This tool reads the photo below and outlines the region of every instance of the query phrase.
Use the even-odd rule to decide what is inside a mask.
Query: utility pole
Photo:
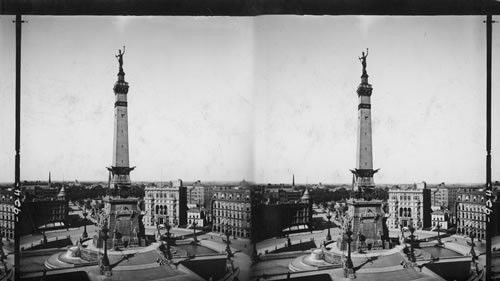
[[[21,27],[23,22],[21,15],[17,14],[15,22],[16,26],[16,85],[15,92],[16,96],[15,105],[16,126],[15,131],[15,184],[14,188],[15,198],[15,207],[18,208],[16,215],[15,226],[15,240],[14,238],[15,248],[14,265],[15,271],[14,273],[17,278],[20,273],[20,240],[17,231],[19,228],[19,213],[21,210],[20,192],[21,194],[20,171],[20,122],[21,100]]]
[[[486,186],[485,190],[486,200],[486,206],[485,210],[486,214],[486,263],[485,280],[491,280],[491,253],[492,255],[491,247],[492,218],[494,218],[493,211],[494,213],[493,202],[493,193],[491,179],[491,115],[492,83],[491,79],[492,75],[492,23],[493,23],[491,11],[491,7],[488,7],[488,13],[486,17],[486,35],[487,39],[486,46],[487,50],[486,57],[487,74],[486,89],[486,100],[487,104],[486,117],[486,153]]]

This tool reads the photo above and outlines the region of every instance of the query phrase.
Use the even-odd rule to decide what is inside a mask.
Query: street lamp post
[[[233,258],[233,255],[230,248],[230,236],[231,234],[230,229],[230,225],[229,224],[225,224],[225,229],[224,233],[226,237],[226,249],[227,255],[226,266],[226,270],[230,272],[234,272],[234,269],[235,271],[234,265],[231,259],[232,256]]]
[[[328,215],[326,216],[328,220],[328,233],[326,237],[326,238],[327,241],[331,241],[332,238],[331,237],[330,229],[331,223],[330,221],[332,216],[331,215],[330,210],[329,208]]]
[[[437,238],[438,244],[442,244],[440,235],[441,225],[438,221],[438,223],[436,227],[438,231],[438,236]]]
[[[229,244],[230,246],[230,237],[231,233],[229,229],[229,224],[226,224],[225,226],[225,230],[224,234],[226,235],[226,250],[228,257],[232,257],[232,253]]]
[[[471,248],[470,252],[471,258],[471,264],[470,273],[474,275],[477,275],[478,271],[477,263],[476,262],[477,256],[474,248],[475,246],[474,240],[475,236],[476,236],[474,231],[473,230],[470,234],[471,241],[470,244]]]
[[[83,211],[84,221],[84,232],[82,234],[82,238],[87,238],[88,236],[87,230],[86,227],[86,218],[88,214],[86,211],[85,207]]]
[[[101,229],[102,235],[101,237],[104,241],[104,254],[102,258],[102,263],[104,272],[106,276],[110,276],[111,275],[111,271],[109,259],[107,255],[107,239],[109,238],[108,233],[109,230],[108,229],[106,225],[107,224],[104,224]]]
[[[167,234],[166,232],[167,238],[167,260],[170,262],[172,259],[172,255],[170,250],[171,236],[170,238],[171,234],[170,231],[171,227],[168,221],[167,222],[166,226]]]
[[[353,233],[349,224],[346,229],[345,233],[344,233],[346,237],[346,241],[348,244],[348,254],[347,259],[344,264],[344,276],[351,279],[356,278],[353,263],[351,257],[351,242],[353,241],[352,236]]]
[[[192,222],[193,226],[194,242],[197,242],[196,230],[196,226],[197,224],[194,218],[193,219],[193,224]]]
[[[415,228],[413,225],[413,221],[411,219],[410,221],[409,230],[411,234],[410,237],[410,261],[413,263],[415,263],[416,260],[414,252],[414,237],[415,239],[414,233],[416,229]]]
[[[161,238],[159,223],[158,218],[155,218],[155,222],[157,230],[157,240],[158,242],[162,239]]]

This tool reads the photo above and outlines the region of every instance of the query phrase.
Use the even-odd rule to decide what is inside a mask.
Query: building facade
[[[212,217],[212,231],[218,233],[224,234],[228,231],[231,236],[249,239],[251,236],[251,214],[252,208],[251,203],[250,188],[243,186],[238,187],[215,187],[211,203]]]
[[[295,201],[285,202],[278,200],[274,202],[269,199],[270,194],[268,192],[262,196],[255,196],[253,207],[252,217],[254,218],[253,223],[253,229],[254,233],[253,238],[256,241],[278,236],[281,236],[287,233],[295,232],[299,231],[310,230],[312,225],[312,202],[308,190],[306,189],[300,199],[301,200]]]
[[[165,183],[159,183],[151,185],[145,188],[145,195],[144,199],[145,207],[145,214],[143,218],[144,227],[156,227],[156,224],[168,224],[172,226],[183,226],[187,224],[187,191],[181,180],[177,180],[177,181]]]
[[[0,232],[3,232],[5,239],[14,239],[15,227],[15,215],[13,211],[14,203],[14,194],[12,190],[2,189],[0,192]]]
[[[483,190],[479,188],[460,188],[457,192],[456,210],[457,222],[457,234],[469,236],[473,234],[480,239],[485,239],[486,235],[486,215],[483,210],[485,206],[485,195]]]
[[[211,189],[208,185],[203,185],[199,180],[191,185],[187,185],[186,187],[187,191],[187,203],[191,205],[195,205],[198,207],[208,208],[209,207],[212,195],[210,191]]]
[[[401,227],[408,227],[412,223],[415,228],[422,229],[431,226],[431,190],[427,188],[426,183],[421,183],[405,188],[396,187],[389,189],[389,198],[388,200],[389,216],[387,220],[387,227],[390,229],[398,229]]]
[[[187,211],[187,220],[188,228],[196,226],[198,228],[202,228],[206,226],[205,214],[205,210],[198,208],[192,208]]]
[[[431,203],[432,207],[439,207],[442,209],[448,209],[449,207],[449,193],[450,193],[448,188],[441,188],[437,187],[439,188],[431,188]]]
[[[31,234],[40,232],[40,227],[54,225],[57,223],[67,224],[68,214],[68,204],[66,200],[36,200],[34,201],[25,201],[22,203],[20,216],[19,220],[23,222],[18,230],[20,235]]]
[[[431,217],[431,222],[432,228],[433,230],[437,228],[438,227],[441,229],[445,230],[449,228],[450,227],[448,211],[442,210],[436,210],[432,212]]]

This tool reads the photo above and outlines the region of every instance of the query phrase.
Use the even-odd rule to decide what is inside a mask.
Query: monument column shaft
[[[371,121],[371,97],[373,89],[371,84],[368,83],[368,75],[364,72],[361,78],[361,83],[358,85],[357,92],[359,100],[358,109],[358,119],[357,142],[356,169],[352,171],[355,177],[355,182],[352,188],[357,188],[358,191],[363,191],[367,188],[369,189],[374,187],[373,174],[379,170],[373,170],[372,132]]]
[[[127,95],[123,93],[116,93],[115,108],[114,132],[114,136],[113,159],[112,166],[117,167],[129,167],[129,154],[128,131],[128,123],[127,100]]]
[[[130,173],[134,168],[129,168],[129,149],[128,126],[128,106],[127,97],[129,86],[124,78],[125,74],[123,71],[121,61],[120,66],[120,71],[118,74],[118,79],[113,88],[115,95],[114,114],[115,112],[114,125],[114,136],[113,149],[112,166],[107,168],[112,174],[112,180],[110,184],[116,188],[119,187],[129,187],[131,183],[130,178]]]
[[[371,109],[370,96],[365,96],[359,95],[358,116],[358,124],[357,147],[357,158],[356,169],[373,169],[372,141],[371,116]]]

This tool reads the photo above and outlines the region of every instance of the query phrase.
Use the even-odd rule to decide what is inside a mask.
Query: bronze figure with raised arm
[[[368,47],[366,50],[366,55],[365,52],[362,52],[362,57],[358,57],[361,62],[363,69],[363,75],[366,75],[366,59],[368,55]]]
[[[119,72],[123,72],[123,56],[125,53],[125,46],[123,46],[123,53],[119,48],[119,52],[118,55],[114,56],[118,59],[119,65]]]

